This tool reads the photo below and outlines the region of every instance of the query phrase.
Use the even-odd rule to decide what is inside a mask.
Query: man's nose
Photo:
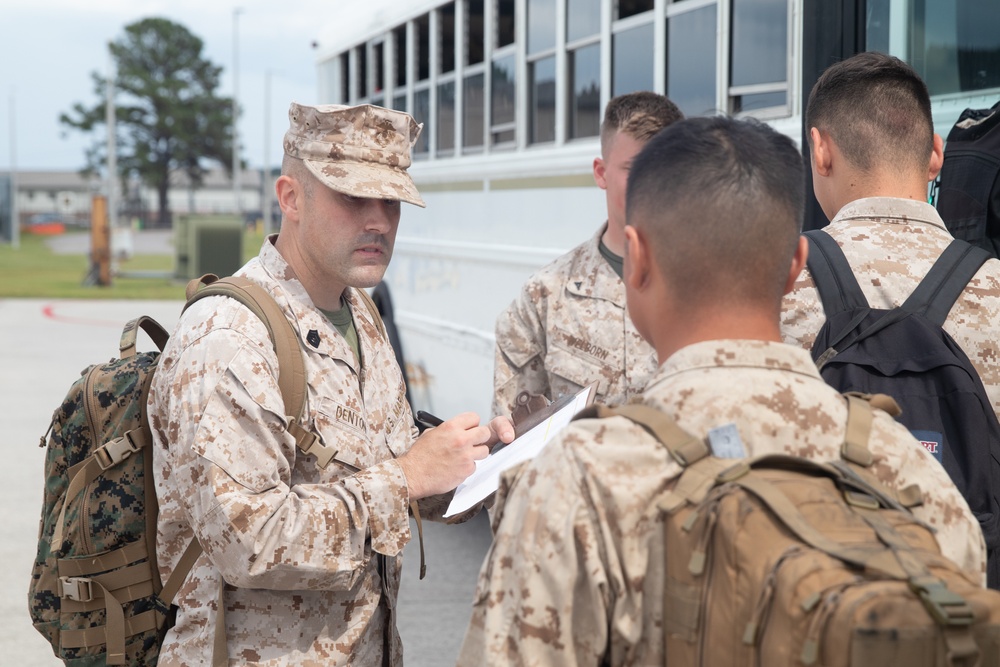
[[[372,199],[366,206],[364,211],[367,230],[385,233],[391,229],[394,218],[392,207],[381,200],[376,199]]]

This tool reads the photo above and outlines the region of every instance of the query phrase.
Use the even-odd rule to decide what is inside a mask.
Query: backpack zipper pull
[[[716,501],[709,510],[702,533],[698,540],[697,545],[693,553],[689,562],[689,570],[691,574],[697,577],[704,573],[707,556],[707,548],[709,539],[713,531],[718,518],[719,510],[718,502]]]
[[[55,413],[48,426],[47,430],[44,435],[40,437],[39,448],[45,448],[47,443],[48,438],[51,433],[54,426],[56,419]]]

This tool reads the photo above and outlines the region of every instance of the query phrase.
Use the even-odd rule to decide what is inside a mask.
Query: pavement
[[[0,507],[5,521],[0,522],[0,656],[0,663],[28,667],[54,667],[61,664],[43,637],[32,628],[27,605],[27,592],[35,551],[43,491],[44,448],[39,448],[39,439],[46,433],[50,417],[85,366],[117,356],[117,343],[123,323],[139,315],[149,315],[171,330],[181,309],[180,301],[144,301],[0,299],[0,419],[4,425],[0,441],[10,454],[0,467]],[[452,527],[424,521],[427,575],[423,581],[418,579],[419,554],[414,524],[412,541],[404,551],[403,583],[400,590],[398,623],[403,640],[406,666],[419,667],[454,665],[469,618],[477,575],[492,538],[485,512],[468,523]],[[143,338],[140,347],[153,350],[152,343]]]

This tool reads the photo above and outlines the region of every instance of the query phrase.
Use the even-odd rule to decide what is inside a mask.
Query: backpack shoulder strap
[[[306,376],[299,340],[289,321],[271,295],[261,287],[248,279],[240,277],[217,278],[212,273],[190,282],[187,289],[188,300],[185,309],[196,301],[206,297],[219,295],[234,298],[251,310],[266,326],[278,358],[279,370],[279,388],[283,398],[286,415],[299,420],[303,412],[306,393]]]
[[[648,432],[664,446],[681,466],[686,467],[712,454],[703,440],[685,431],[663,411],[641,404],[629,404],[611,408],[598,404],[593,404],[576,414],[573,419],[592,418],[605,418],[615,416],[623,416],[636,423]]]
[[[840,246],[829,234],[822,230],[811,230],[804,233],[809,243],[809,250],[807,265],[818,291],[827,318],[844,311],[859,308],[870,307]]]
[[[372,298],[364,288],[352,288],[353,292],[366,306],[383,340],[387,340],[388,338],[384,322]]]
[[[943,325],[952,307],[967,285],[991,255],[988,251],[956,238],[948,246],[913,292],[901,306],[904,311],[923,314],[926,318],[939,326]]]

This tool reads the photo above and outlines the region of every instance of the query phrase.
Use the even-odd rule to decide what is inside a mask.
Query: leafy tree
[[[117,161],[121,178],[132,173],[158,192],[160,225],[170,225],[168,195],[171,173],[185,172],[195,188],[202,184],[207,163],[217,161],[230,172],[233,147],[232,98],[217,96],[221,69],[202,56],[203,42],[183,26],[163,18],[146,18],[126,26],[124,35],[109,45],[116,66],[115,95]],[[60,123],[73,129],[91,133],[106,125],[106,78],[93,71],[92,77],[99,100],[92,108],[76,102],[71,113],[60,114]],[[101,135],[86,152],[87,173],[101,172],[107,164],[107,143]]]

